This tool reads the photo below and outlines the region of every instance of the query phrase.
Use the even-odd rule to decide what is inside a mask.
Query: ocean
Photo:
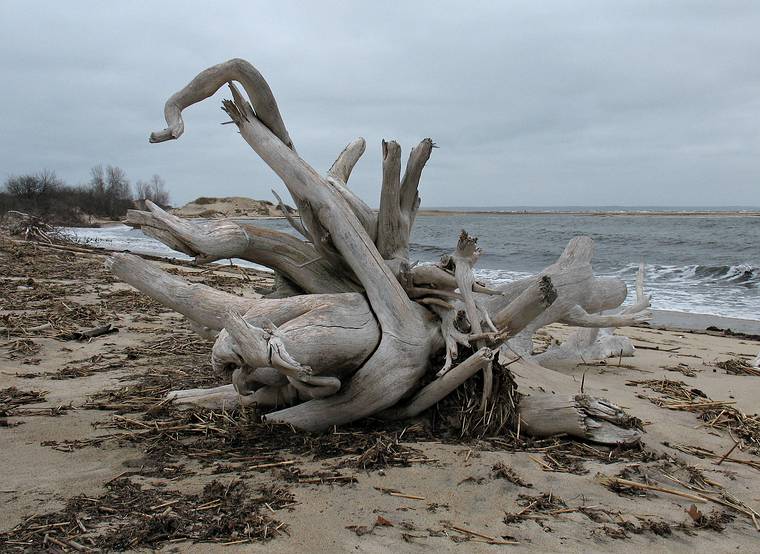
[[[760,320],[760,217],[712,214],[701,216],[655,215],[665,208],[643,208],[636,210],[640,215],[617,213],[605,216],[617,208],[493,208],[494,214],[468,213],[417,217],[411,241],[411,259],[431,263],[454,249],[459,232],[463,229],[478,237],[483,252],[477,267],[478,277],[498,284],[534,274],[554,262],[570,239],[577,235],[590,235],[596,242],[596,253],[593,264],[597,275],[616,275],[629,283],[629,301],[633,294],[633,284],[640,259],[647,265],[645,288],[653,297],[652,304],[654,309]],[[68,229],[81,240],[100,247],[187,259],[184,255],[175,252],[139,231],[123,225],[109,227]],[[278,219],[253,220],[255,224],[288,232],[292,230],[286,221]],[[597,214],[566,214],[570,211],[597,211]]]

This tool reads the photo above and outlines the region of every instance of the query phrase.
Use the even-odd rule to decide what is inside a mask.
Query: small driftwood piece
[[[476,375],[483,374],[483,410],[494,402],[491,367],[505,341],[523,332],[528,333],[554,320],[595,328],[628,324],[636,319],[631,315],[599,316],[600,311],[619,307],[627,292],[621,280],[595,278],[590,263],[594,243],[587,237],[574,238],[558,262],[537,276],[494,289],[475,280],[474,268],[480,253],[475,239],[463,231],[453,254],[430,266],[409,262],[410,235],[420,203],[420,178],[435,146],[431,139],[425,139],[412,149],[402,174],[401,146],[393,141],[383,142],[380,210],[374,213],[348,186],[351,173],[367,146],[362,138],[348,144],[324,176],[298,156],[270,87],[256,68],[244,60],[234,59],[205,70],[166,102],[166,129],[151,134],[150,141],[156,143],[179,138],[184,131],[182,110],[228,85],[232,99],[223,101],[223,108],[242,137],[283,182],[298,209],[300,218],[287,217],[301,238],[230,220],[199,223],[182,220],[147,201],[148,211],[130,211],[126,222],[202,263],[227,258],[242,258],[271,268],[285,286],[278,288],[277,298],[246,299],[170,275],[145,260],[125,254],[114,255],[108,263],[117,276],[158,301],[185,315],[204,336],[216,336],[211,363],[227,383],[214,389],[172,392],[171,401],[209,406],[252,404],[269,410],[264,419],[315,432],[370,416],[410,417],[434,405]],[[546,375],[525,376],[523,387],[531,391],[527,404],[517,406],[523,426],[538,433],[565,432],[608,443],[631,442],[637,435],[625,427],[622,411],[608,403],[586,396],[556,407],[538,391]],[[560,429],[546,417],[559,411],[583,422]]]
[[[76,331],[59,335],[59,338],[66,340],[87,340],[104,335],[118,332],[118,329],[111,324],[108,324],[83,331]]]

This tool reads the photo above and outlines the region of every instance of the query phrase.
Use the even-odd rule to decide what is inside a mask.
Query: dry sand
[[[188,418],[180,430],[162,430],[179,416],[169,410],[145,414],[169,388],[212,385],[215,379],[208,366],[210,343],[194,338],[180,316],[142,299],[126,285],[115,282],[102,267],[103,255],[66,252],[1,240],[2,294],[0,301],[0,390],[47,391],[43,402],[1,407],[10,413],[0,430],[0,532],[17,531],[0,537],[0,552],[26,548],[74,551],[70,541],[86,549],[97,543],[98,524],[143,526],[135,545],[151,544],[171,552],[335,552],[510,551],[591,552],[599,551],[756,552],[760,535],[749,516],[709,501],[704,503],[663,492],[618,494],[601,485],[598,475],[625,475],[631,480],[721,499],[726,492],[743,504],[760,510],[760,453],[737,448],[720,466],[715,463],[734,443],[727,429],[701,421],[695,412],[662,408],[649,400],[662,395],[629,381],[666,379],[678,381],[746,414],[756,413],[760,376],[728,374],[713,364],[724,359],[754,359],[760,343],[750,339],[641,328],[620,329],[641,346],[634,357],[595,365],[565,367],[563,372],[598,389],[644,422],[643,448],[622,452],[562,439],[533,442],[506,437],[503,441],[441,440],[422,430],[423,422],[381,433],[376,427],[352,428],[322,437],[305,438],[287,431],[269,434],[256,424],[241,424],[238,413]],[[267,528],[253,542],[229,545],[168,541],[178,519],[224,518],[235,509],[201,497],[205,485],[217,479],[228,492],[240,478],[248,488],[247,498]],[[253,294],[267,286],[266,279],[256,273],[225,269],[203,272],[182,265],[171,269],[225,289]],[[120,331],[84,341],[56,339],[61,332],[86,329],[111,322]],[[687,511],[694,503],[705,516],[716,510],[729,514],[721,530],[698,527]],[[112,515],[104,498],[136,483],[143,491]],[[528,487],[503,479],[492,468],[507,465]],[[567,329],[555,325],[546,330],[551,337],[563,337]],[[80,502],[68,512],[60,511],[77,495]],[[50,320],[53,328],[27,331]],[[114,546],[129,549],[129,538]],[[156,530],[145,532],[144,526],[156,523]],[[105,389],[121,392],[103,397]]]

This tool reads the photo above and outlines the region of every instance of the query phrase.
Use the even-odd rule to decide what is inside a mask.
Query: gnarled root
[[[242,358],[243,365],[234,371],[238,374],[233,377],[233,382],[241,395],[250,392],[250,384],[255,381],[257,369],[260,377],[263,369],[274,369],[300,393],[299,397],[303,399],[322,398],[332,395],[340,389],[341,381],[337,377],[326,375],[314,375],[311,367],[301,364],[288,353],[283,338],[277,329],[262,329],[249,324],[237,314],[230,313],[226,321],[225,328],[234,344],[233,351]]]
[[[375,414],[393,406],[418,383],[428,366],[432,336],[419,338],[412,336],[401,340],[390,334],[384,334],[378,348],[370,359],[358,370],[347,384],[336,394],[328,398],[312,400],[265,416],[266,421],[290,424],[297,428],[309,431],[320,431],[335,425],[345,424]],[[432,334],[435,329],[421,321],[420,326],[422,331]]]

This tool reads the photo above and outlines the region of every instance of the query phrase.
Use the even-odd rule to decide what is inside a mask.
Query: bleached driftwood
[[[522,331],[531,332],[552,320],[592,327],[608,327],[633,322],[631,315],[601,316],[593,314],[620,306],[627,292],[620,280],[594,278],[590,263],[594,243],[587,237],[574,238],[558,262],[540,274],[495,290],[475,281],[473,269],[479,254],[475,239],[463,231],[454,253],[435,265],[413,265],[409,259],[410,234],[420,202],[418,189],[422,173],[435,145],[426,138],[411,151],[402,177],[400,145],[392,141],[382,143],[383,163],[380,208],[376,213],[348,188],[349,174],[366,148],[363,138],[349,143],[323,177],[297,155],[269,85],[251,64],[237,58],[203,71],[166,103],[167,129],[151,134],[151,143],[175,139],[185,131],[181,110],[214,94],[225,83],[233,96],[222,105],[246,142],[282,180],[298,208],[300,219],[288,218],[302,238],[232,221],[187,222],[148,202],[149,211],[130,211],[127,222],[202,263],[225,258],[242,258],[271,268],[288,284],[277,292],[286,298],[246,299],[169,275],[147,261],[128,255],[114,255],[110,263],[115,275],[187,317],[203,333],[217,336],[212,353],[212,365],[231,383],[206,391],[176,391],[169,397],[177,403],[191,402],[207,406],[254,403],[272,409],[264,418],[314,432],[369,416],[410,417],[438,402],[474,375],[483,373],[483,411],[494,401],[490,377],[501,344]],[[636,441],[619,408],[590,397],[581,397],[585,416],[561,431],[609,443]],[[537,388],[547,375],[525,376],[523,387],[535,385],[526,404],[517,406],[522,423],[538,435],[553,432],[556,427],[537,406],[547,406],[547,414],[556,408]],[[247,99],[232,81],[242,84]]]
[[[619,407],[595,394],[600,394],[588,387],[581,390],[581,385],[562,374],[516,355],[507,349],[502,349],[499,355],[501,363],[509,367],[521,393],[519,415],[521,429],[525,434],[540,437],[562,434],[579,437],[602,443],[632,443],[638,441],[640,436],[636,421]]]
[[[593,239],[583,236],[572,239],[556,263],[544,270],[540,275],[550,277],[558,293],[557,301],[508,342],[511,349],[525,357],[532,355],[532,337],[540,328],[557,322],[581,328],[598,329],[631,326],[650,318],[649,299],[643,292],[643,281],[637,285],[637,302],[629,308],[610,315],[603,315],[602,312],[617,309],[623,302],[627,294],[627,286],[619,278],[594,276],[591,261],[594,250]],[[595,332],[578,332],[564,348],[555,353],[559,358],[564,354],[575,356],[578,350],[591,349],[599,335]],[[525,279],[503,286],[504,297],[491,300],[490,309],[501,305],[519,291],[531,280]],[[551,353],[544,358],[551,359]]]
[[[635,348],[630,338],[622,335],[614,335],[614,328],[579,328],[560,344],[550,346],[546,351],[532,356],[532,360],[542,365],[550,367],[555,363],[584,363],[614,357],[629,357],[634,355]],[[621,316],[636,316],[638,320],[648,318],[651,296],[644,294],[644,281],[645,267],[642,261],[637,272],[636,285],[636,303],[620,311]],[[532,352],[523,352],[522,355],[528,355]]]

